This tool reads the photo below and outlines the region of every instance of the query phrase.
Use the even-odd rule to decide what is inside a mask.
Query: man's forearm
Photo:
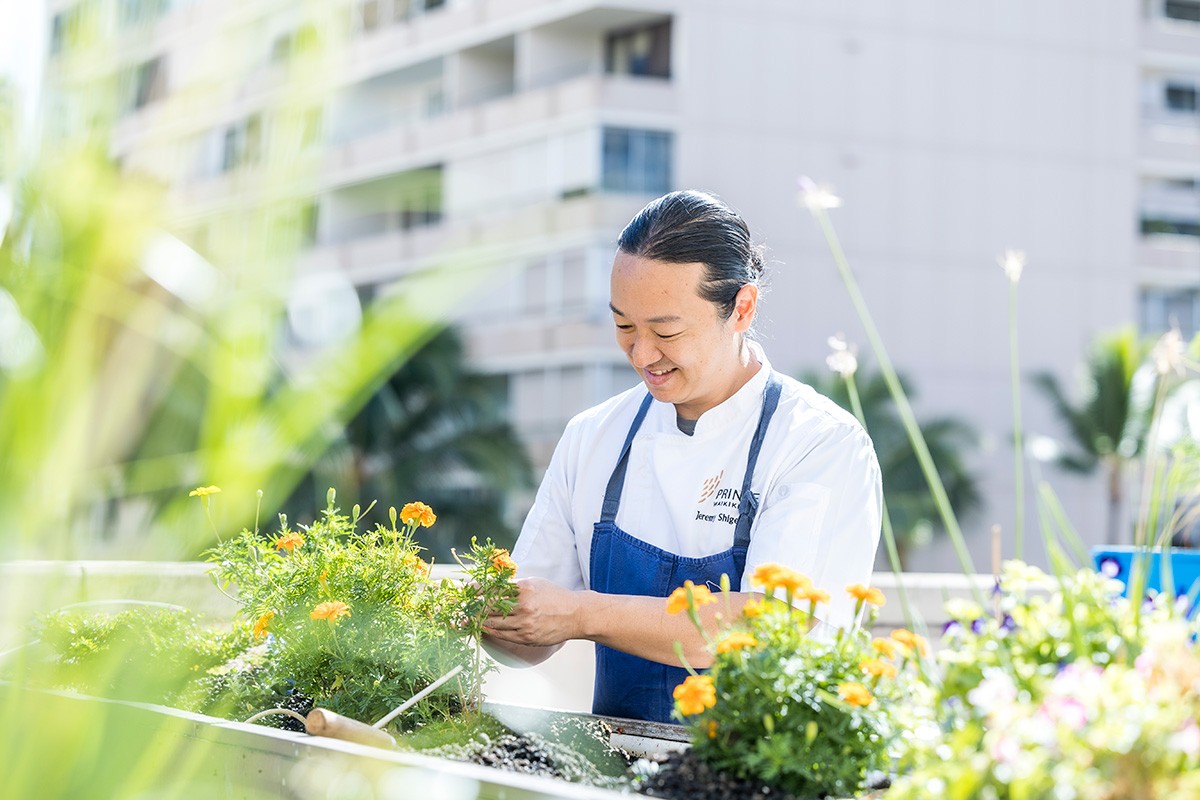
[[[666,598],[607,594],[589,591],[581,597],[585,607],[578,636],[656,662],[681,666],[675,645],[678,641],[688,665],[694,668],[705,668],[711,665],[712,656],[703,637],[686,613],[666,614]],[[745,593],[716,594],[717,602],[697,609],[701,622],[711,637],[716,635],[720,618],[728,620],[740,614],[743,606],[753,595]]]

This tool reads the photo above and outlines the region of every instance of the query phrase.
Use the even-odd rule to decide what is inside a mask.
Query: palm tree
[[[860,366],[855,377],[867,430],[873,442],[881,469],[885,503],[893,525],[902,565],[909,550],[931,531],[941,531],[940,516],[914,450],[897,412],[893,400],[881,373],[869,373]],[[919,427],[943,482],[952,508],[960,519],[979,507],[981,498],[978,480],[967,467],[964,456],[976,445],[976,434],[969,424],[960,419],[947,416],[921,421]],[[835,373],[808,373],[800,376],[803,381],[848,411],[851,407],[846,381]],[[912,400],[916,393],[911,381],[901,376],[900,381],[906,395]]]
[[[435,528],[423,533],[423,545],[437,558],[445,560],[452,546],[464,547],[473,535],[507,544],[515,538],[513,527],[506,518],[506,498],[511,491],[532,486],[532,468],[528,456],[507,419],[502,384],[494,377],[471,371],[466,364],[460,335],[447,327],[411,356],[346,426],[344,435],[317,463],[286,505],[293,510],[306,507],[310,515],[324,507],[327,488],[338,487],[338,505],[346,510],[353,501],[365,507],[373,500],[380,501],[364,522],[388,524],[387,506],[417,500],[428,503],[439,516]]]
[[[1148,380],[1134,379],[1146,361],[1152,343],[1140,338],[1132,327],[1125,327],[1114,333],[1102,336],[1094,342],[1087,357],[1083,398],[1078,404],[1070,402],[1054,374],[1043,371],[1032,376],[1032,381],[1048,399],[1057,415],[1066,427],[1073,450],[1066,451],[1054,460],[1060,467],[1076,473],[1089,474],[1102,465],[1106,474],[1108,505],[1106,542],[1117,543],[1124,492],[1124,476],[1127,466],[1138,459],[1143,451],[1153,409],[1154,381],[1149,369],[1142,373]]]

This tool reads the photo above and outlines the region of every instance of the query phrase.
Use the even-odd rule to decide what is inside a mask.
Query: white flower
[[[848,378],[856,373],[858,363],[856,357],[856,346],[848,344],[841,333],[828,338],[827,342],[832,351],[826,359],[826,363],[829,368],[844,378]]]
[[[1011,282],[1015,284],[1019,281],[1026,261],[1026,256],[1024,252],[1019,250],[1009,249],[996,259]]]
[[[1017,688],[1012,678],[1006,673],[997,669],[987,670],[983,679],[976,687],[968,692],[968,701],[978,710],[989,716],[996,711],[1009,707],[1016,701],[1018,692]]]
[[[799,199],[802,206],[812,211],[832,209],[841,206],[841,199],[835,195],[830,187],[816,184],[812,179],[802,175],[799,179],[800,195]]]
[[[1171,329],[1162,336],[1155,345],[1151,353],[1151,357],[1155,370],[1160,376],[1164,376],[1171,372],[1181,376],[1184,374],[1184,357],[1187,348],[1178,325],[1173,323]]]
[[[1200,729],[1194,720],[1188,720],[1185,726],[1168,739],[1168,745],[1190,757],[1195,757],[1200,751]]]

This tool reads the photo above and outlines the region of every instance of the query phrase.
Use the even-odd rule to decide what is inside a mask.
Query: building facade
[[[1085,0],[1052,4],[1028,0],[986,7],[934,0],[887,4],[777,0],[341,0],[313,5],[255,0],[52,0],[48,118],[62,132],[105,118],[112,124],[110,151],[125,169],[152,174],[169,186],[178,234],[211,259],[234,259],[229,232],[244,211],[291,198],[277,221],[300,241],[296,278],[338,276],[364,298],[470,253],[489,267],[460,290],[456,313],[477,367],[506,377],[511,416],[541,468],[569,417],[637,381],[613,341],[607,281],[616,234],[645,201],[673,188],[713,191],[740,210],[769,251],[771,279],[758,332],[776,368],[792,374],[823,365],[827,337],[838,331],[867,348],[820,231],[797,205],[797,176],[829,183],[846,201],[833,218],[893,361],[919,386],[918,413],[965,416],[982,434],[975,461],[989,504],[966,526],[978,566],[987,565],[992,524],[1013,528],[1007,284],[995,256],[1011,246],[1029,254],[1018,305],[1023,371],[1047,370],[1070,380],[1093,336],[1129,322],[1159,333],[1174,319],[1190,335],[1200,320],[1200,0],[1124,0],[1097,14]],[[1060,494],[1086,539],[1102,537],[1103,499],[1098,482],[1062,480]],[[1026,391],[1025,430],[1058,435],[1050,410]],[[955,569],[948,547],[934,545],[914,567]],[[100,77],[111,83],[102,101],[89,89]]]

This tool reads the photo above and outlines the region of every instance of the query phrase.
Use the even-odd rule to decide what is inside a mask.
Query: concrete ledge
[[[0,652],[27,641],[26,627],[32,616],[76,603],[97,603],[125,599],[176,604],[215,620],[229,620],[238,606],[216,589],[207,573],[211,565],[201,562],[85,561],[13,561],[0,563]],[[533,704],[543,708],[577,712],[590,712],[594,674],[594,646],[587,641],[569,642],[544,664],[526,669],[501,667],[489,677],[484,689],[488,698],[496,703]],[[877,573],[872,580],[888,597],[873,628],[879,633],[907,626],[897,586],[902,583],[917,620],[923,623],[932,639],[939,635],[945,619],[943,607],[948,598],[970,598],[973,583],[987,598],[994,582],[991,575],[968,576],[951,573],[905,573],[898,577],[891,573]],[[435,577],[456,575],[457,567],[435,565]]]

